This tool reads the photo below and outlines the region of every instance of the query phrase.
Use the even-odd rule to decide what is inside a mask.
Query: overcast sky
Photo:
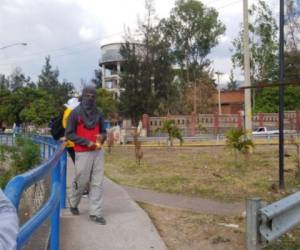
[[[97,68],[100,57],[100,42],[114,40],[124,34],[124,27],[130,27],[133,31],[136,27],[137,18],[144,16],[144,0],[17,0],[0,0],[0,47],[21,42],[27,42],[28,46],[14,46],[0,51],[0,73],[9,75],[15,67],[20,67],[25,74],[36,80],[44,64],[46,55],[51,55],[51,64],[60,70],[60,79],[66,79],[72,82],[79,88],[81,78],[88,81],[93,77],[93,71]],[[202,0],[203,3],[218,10],[221,20],[226,26],[226,34],[220,38],[220,43],[212,52],[209,57],[213,60],[214,71],[220,71],[224,73],[220,83],[226,83],[231,67],[231,42],[237,36],[242,18],[242,0]],[[156,13],[159,18],[167,17],[176,0],[155,0]],[[277,14],[278,5],[276,0],[268,0],[272,8]],[[237,79],[242,80],[242,76],[237,69],[235,73]],[[249,5],[256,0],[249,0]]]

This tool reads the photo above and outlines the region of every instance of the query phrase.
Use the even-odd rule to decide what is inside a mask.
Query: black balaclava
[[[89,85],[85,87],[84,88],[82,92],[82,97],[80,107],[80,116],[82,117],[85,127],[90,129],[95,127],[98,121],[98,111],[96,107],[96,88],[93,86]]]

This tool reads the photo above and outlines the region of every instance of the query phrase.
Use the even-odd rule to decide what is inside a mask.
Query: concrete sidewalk
[[[60,249],[65,250],[119,250],[144,250],[151,249],[164,250],[167,248],[152,223],[147,214],[134,202],[123,188],[109,180],[105,178],[104,187],[104,216],[107,222],[104,226],[95,223],[89,220],[88,205],[88,198],[83,198],[79,206],[80,216],[73,216],[67,209],[62,212]],[[73,164],[69,160],[68,171],[68,188],[74,169]]]

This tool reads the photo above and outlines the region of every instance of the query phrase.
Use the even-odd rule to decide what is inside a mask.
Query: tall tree
[[[10,88],[14,91],[19,88],[21,88],[27,86],[27,85],[32,83],[30,79],[30,77],[26,77],[22,71],[21,68],[17,67],[18,68],[15,68],[13,72],[10,76],[9,78],[9,82]]]
[[[300,17],[300,11],[296,8],[300,8],[300,4],[299,0],[287,0],[286,3],[286,20],[285,31],[286,29],[285,37],[286,43],[285,43],[287,50],[292,51],[297,51],[299,50],[300,38],[300,25],[299,21]]]
[[[265,113],[272,112],[270,113],[278,112],[279,103],[278,90],[279,92],[278,87],[271,87],[263,89],[259,92],[259,96],[258,94],[256,100],[255,112],[267,112]],[[291,86],[286,86],[285,91],[285,109],[288,110],[293,110],[300,109],[300,86],[293,86],[289,85]]]
[[[102,70],[100,67],[99,69],[95,69],[94,72],[94,76],[91,81],[91,82],[95,84],[96,88],[102,88]]]
[[[38,88],[47,92],[54,98],[56,108],[60,107],[61,106],[69,99],[72,94],[74,90],[74,87],[72,83],[65,80],[64,79],[62,83],[60,83],[58,78],[59,76],[59,70],[57,69],[53,70],[51,65],[50,62],[50,56],[45,57],[45,64],[40,75],[38,77]]]
[[[278,51],[278,27],[275,19],[272,15],[272,11],[265,1],[259,0],[258,3],[252,5],[249,10],[250,21],[249,24],[249,46],[251,54],[250,63],[251,81],[271,81],[278,78],[278,55],[277,57]],[[238,37],[233,40],[233,49],[234,53],[232,59],[234,66],[244,69],[244,57],[243,34],[243,27]]]
[[[57,112],[54,103],[54,99],[50,94],[45,91],[39,89],[28,87],[21,87],[12,92],[8,92],[4,98],[3,103],[0,100],[0,114],[3,118],[2,120],[8,122],[6,123],[11,124],[16,121],[31,122],[39,125],[47,123],[50,119],[54,112]],[[32,110],[36,110],[33,118],[32,111],[30,116],[27,110]],[[47,105],[40,106],[41,102],[46,102]],[[44,115],[48,113],[50,115]],[[37,124],[36,121],[40,121]]]
[[[299,24],[300,16],[300,12],[299,10],[300,4],[299,0],[286,0],[286,10],[285,41],[286,41],[285,46],[285,60],[284,58],[285,66],[285,78],[293,80],[300,78],[300,52],[299,48],[300,40],[300,22]]]
[[[200,1],[192,0],[177,0],[174,7],[171,11],[170,17],[161,21],[161,26],[166,38],[169,40],[172,46],[172,50],[177,62],[186,73],[186,82],[192,81],[198,79],[203,69],[209,67],[210,61],[207,57],[213,47],[218,44],[218,39],[225,31],[225,26],[218,19],[218,12],[213,8],[209,8],[203,5]]]
[[[9,80],[4,74],[0,74],[0,89],[1,91],[6,89],[6,91],[9,87]]]
[[[143,113],[152,114],[158,111],[160,103],[164,102],[168,99],[168,95],[172,87],[171,83],[173,78],[172,67],[172,58],[169,52],[169,43],[162,36],[158,25],[156,24],[155,13],[152,0],[146,0],[146,8],[147,14],[145,20],[139,24],[138,33],[142,40],[138,43],[132,43],[133,38],[129,37],[127,42],[122,47],[120,52],[124,59],[123,66],[123,72],[120,85],[125,90],[121,92],[120,103],[121,110],[124,115],[131,118],[136,124]]]
[[[59,84],[59,79],[58,81],[59,74],[59,70],[57,69],[53,70],[52,67],[52,65],[50,63],[50,56],[47,56],[45,59],[45,65],[44,65],[40,75],[38,77],[38,87],[45,90],[51,92],[49,93],[53,92],[54,88],[55,90]]]
[[[236,80],[234,78],[233,70],[231,69],[230,73],[229,82],[227,84],[227,88],[230,90],[234,90],[238,89],[238,85]]]
[[[97,96],[96,101],[97,105],[103,113],[105,117],[109,118],[113,116],[114,114],[118,112],[118,100],[114,99],[113,94],[113,93],[106,90],[107,89],[99,88],[101,89],[97,89]]]

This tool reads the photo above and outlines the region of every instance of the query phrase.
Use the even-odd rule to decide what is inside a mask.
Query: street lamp
[[[221,72],[215,72],[216,76],[217,74],[218,82],[218,105],[219,115],[223,114],[222,113],[221,106],[221,102],[220,87],[220,75],[221,75],[225,74]]]
[[[20,45],[25,46],[28,44],[26,43],[16,43],[8,45],[1,47],[0,46],[0,50],[15,46]]]

